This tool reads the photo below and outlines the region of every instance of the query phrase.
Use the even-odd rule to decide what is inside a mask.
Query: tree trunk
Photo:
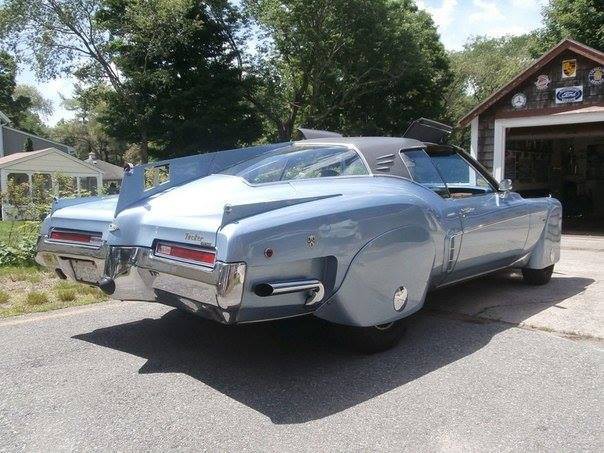
[[[148,161],[148,139],[147,132],[143,130],[141,133],[140,141],[139,146],[139,153],[140,163],[145,165]]]

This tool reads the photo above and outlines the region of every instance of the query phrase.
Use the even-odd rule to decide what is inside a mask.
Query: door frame
[[[563,112],[549,115],[508,118],[499,118],[494,121],[493,175],[496,180],[500,181],[504,178],[505,170],[506,134],[508,128],[538,126],[559,125],[585,123],[594,122],[604,122],[604,108],[600,107],[593,107],[598,110],[589,111],[590,107],[577,111]],[[475,126],[472,122],[472,130],[476,127],[476,134],[478,131],[477,121]]]

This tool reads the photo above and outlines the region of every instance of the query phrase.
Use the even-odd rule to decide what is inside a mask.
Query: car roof
[[[372,173],[377,174],[387,174],[410,178],[408,171],[403,162],[402,159],[398,158],[398,153],[403,149],[425,147],[429,144],[414,139],[393,137],[334,137],[332,138],[320,138],[296,141],[295,145],[330,145],[353,146],[357,151],[361,153],[369,166]]]

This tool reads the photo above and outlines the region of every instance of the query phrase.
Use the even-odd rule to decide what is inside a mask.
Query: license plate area
[[[95,262],[88,260],[73,259],[69,259],[70,264],[72,268],[75,280],[80,281],[78,282],[97,284],[99,279],[97,267]]]

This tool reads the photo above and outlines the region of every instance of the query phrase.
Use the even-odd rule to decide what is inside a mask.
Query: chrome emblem
[[[406,288],[404,287],[400,287],[395,291],[394,295],[393,300],[394,309],[397,311],[401,311],[405,306],[407,302],[408,296],[408,292]]]
[[[313,248],[316,244],[316,239],[314,235],[309,235],[307,239],[307,243],[308,247]]]
[[[203,238],[200,234],[196,233],[185,232],[184,239],[188,241],[192,241],[201,243],[203,242]]]

